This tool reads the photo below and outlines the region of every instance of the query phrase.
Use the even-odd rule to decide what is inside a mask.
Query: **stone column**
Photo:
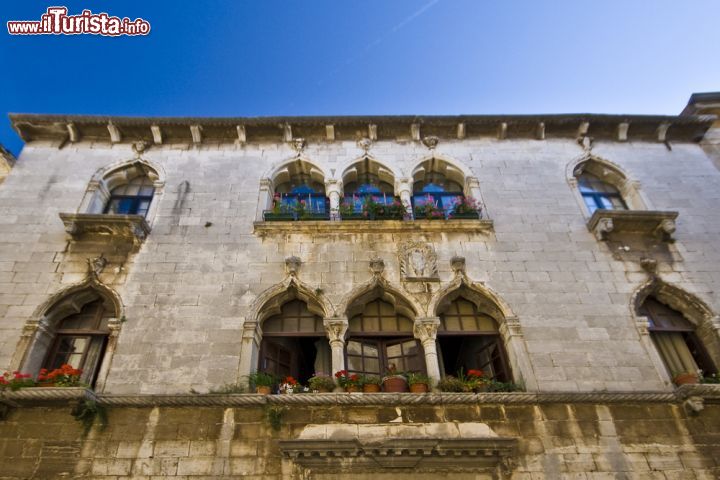
[[[440,324],[440,319],[437,317],[429,317],[427,318],[419,318],[415,320],[414,329],[414,334],[415,338],[419,339],[423,347],[425,356],[426,367],[428,375],[431,379],[433,384],[437,384],[440,380],[440,373],[436,343],[437,330]]]
[[[330,201],[330,216],[331,220],[339,220],[339,207],[340,201],[342,194],[342,181],[338,180],[328,180],[325,182],[326,194]]]
[[[475,199],[478,204],[482,208],[481,213],[481,218],[490,218],[486,211],[486,207],[483,201],[480,189],[480,183],[477,177],[471,176],[465,177],[465,186],[464,193],[466,197],[471,197]]]
[[[258,202],[255,220],[258,221],[263,221],[263,211],[268,210],[272,207],[272,181],[267,178],[260,180],[260,186]]]
[[[411,202],[413,186],[413,182],[412,178],[406,178],[402,179],[397,179],[395,186],[395,194],[399,196],[402,203],[406,208],[407,213],[412,217],[412,204]]]
[[[121,319],[113,318],[108,320],[108,327],[110,332],[105,350],[102,358],[100,359],[98,367],[98,372],[95,389],[95,392],[102,393],[104,390],[111,363],[112,357],[116,348],[121,325]]]
[[[257,366],[259,352],[259,348],[262,337],[262,333],[257,322],[245,322],[243,326],[243,331],[241,343],[239,371],[240,382],[247,385],[247,380],[246,376],[252,372],[257,370]]]
[[[345,358],[344,354],[345,344],[345,337],[348,327],[348,323],[345,318],[336,317],[324,319],[324,325],[331,349],[331,355],[332,373],[342,370],[345,370]]]

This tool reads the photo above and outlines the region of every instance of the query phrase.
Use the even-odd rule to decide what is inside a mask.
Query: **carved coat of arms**
[[[409,242],[400,246],[399,251],[401,276],[404,281],[438,281],[437,256],[431,244],[419,242]]]

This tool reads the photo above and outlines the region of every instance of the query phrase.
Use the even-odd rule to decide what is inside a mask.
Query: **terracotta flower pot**
[[[383,378],[383,389],[385,392],[398,393],[408,392],[408,385],[405,377],[401,376],[392,376]]]
[[[699,383],[698,375],[693,373],[683,373],[676,376],[673,381],[676,385],[695,384]]]
[[[271,387],[267,386],[257,386],[256,389],[256,393],[260,394],[267,395],[271,393]]]
[[[381,391],[381,389],[380,385],[376,384],[364,384],[363,387],[363,392],[368,393],[376,393]]]
[[[423,383],[417,383],[409,386],[410,390],[410,392],[415,393],[427,393],[428,391],[428,385]]]
[[[345,391],[349,393],[361,392],[359,391],[361,391],[359,386],[357,385],[349,385],[345,387]]]

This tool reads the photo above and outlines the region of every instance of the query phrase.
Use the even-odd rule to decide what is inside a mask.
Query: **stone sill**
[[[452,219],[450,220],[353,220],[331,221],[270,221],[254,222],[254,233],[259,235],[272,234],[303,233],[309,234],[320,233],[386,233],[409,232],[447,232],[478,233],[489,232],[493,230],[493,221],[486,219]]]
[[[710,384],[682,385],[673,391],[635,392],[537,392],[487,393],[453,393],[437,392],[420,394],[406,393],[331,393],[268,395],[250,394],[204,394],[132,395],[98,394],[89,389],[79,387],[33,388],[0,392],[0,402],[12,406],[61,403],[84,398],[94,400],[101,404],[111,406],[223,406],[228,407],[274,405],[312,406],[317,405],[349,405],[362,406],[389,405],[393,406],[402,405],[506,404],[575,403],[618,403],[629,402],[652,403],[678,403],[690,397],[698,397],[713,403],[720,403],[720,385]]]
[[[673,242],[672,235],[675,231],[675,220],[678,215],[678,211],[651,211],[598,209],[593,214],[587,224],[588,229],[594,234],[598,240],[609,240],[614,234],[631,233],[642,234],[658,238],[663,241]]]
[[[66,232],[71,235],[74,240],[80,240],[88,236],[98,236],[135,245],[141,244],[150,232],[150,228],[144,216],[138,215],[64,213],[58,213],[64,224]]]

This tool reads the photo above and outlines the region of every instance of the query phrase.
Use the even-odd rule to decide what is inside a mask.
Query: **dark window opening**
[[[327,343],[327,337],[304,337],[274,337],[264,338],[261,345],[260,361],[258,370],[274,374],[279,378],[291,376],[305,385],[316,372],[322,372],[329,375],[331,372],[316,368],[323,362],[318,353],[324,351],[324,347]]]
[[[106,207],[104,213],[115,214],[136,214],[146,216],[154,193],[154,187],[152,182],[148,177],[142,176],[134,179],[127,184],[114,188],[111,192],[110,198]]]
[[[64,364],[70,365],[74,368],[82,370],[81,381],[94,386],[97,374],[105,349],[109,332],[107,324],[109,315],[103,307],[103,300],[97,300],[85,305],[79,313],[68,316],[60,322],[54,343],[45,360],[43,367],[49,370],[57,369]]]

